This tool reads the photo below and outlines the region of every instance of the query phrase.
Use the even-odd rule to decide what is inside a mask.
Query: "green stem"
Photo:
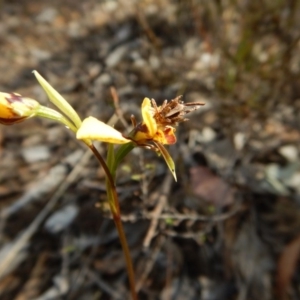
[[[113,217],[115,225],[117,229],[121,245],[124,253],[127,270],[129,281],[130,289],[133,300],[137,300],[138,298],[135,289],[135,278],[133,266],[131,257],[127,241],[121,220],[121,216],[118,198],[115,185],[114,180],[108,167],[105,161],[93,144],[87,144],[98,160],[103,168],[106,174],[106,183],[108,200]]]
[[[41,106],[37,109],[36,114],[37,116],[54,120],[64,124],[66,126],[76,133],[77,129],[71,121],[61,114],[55,110],[52,109],[44,106]]]

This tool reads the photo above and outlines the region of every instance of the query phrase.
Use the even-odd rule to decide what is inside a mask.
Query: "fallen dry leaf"
[[[232,204],[234,201],[234,189],[221,178],[215,175],[211,170],[206,167],[201,166],[197,166],[190,169],[190,174],[191,186],[193,194],[214,205],[220,207],[226,206]]]

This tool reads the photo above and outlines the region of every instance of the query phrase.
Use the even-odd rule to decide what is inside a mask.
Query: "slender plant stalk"
[[[133,300],[138,300],[135,288],[135,276],[131,257],[127,241],[121,220],[121,216],[118,198],[115,185],[114,180],[108,167],[105,161],[93,144],[87,144],[96,157],[100,163],[104,170],[106,174],[106,180],[107,192],[108,200],[113,217],[115,225],[117,229],[121,245],[124,253],[127,270],[130,288],[131,294]]]

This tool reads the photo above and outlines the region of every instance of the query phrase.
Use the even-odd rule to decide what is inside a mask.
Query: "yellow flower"
[[[0,123],[7,125],[18,123],[23,121],[31,117],[35,116],[40,106],[38,102],[32,99],[23,97],[21,95],[14,93],[0,93]]]
[[[153,106],[152,108],[151,102],[149,98],[144,98],[141,109],[142,111],[143,122],[135,126],[134,131],[130,134],[130,138],[138,144],[148,143],[154,141],[163,144],[172,144],[176,143],[175,128],[169,125],[163,124],[157,121],[155,117],[156,112]]]
[[[169,101],[165,100],[161,106],[158,107],[154,99],[144,98],[142,105],[142,114],[143,120],[138,126],[133,118],[134,127],[133,131],[128,135],[137,145],[147,147],[154,150],[163,156],[176,181],[175,165],[173,160],[167,150],[163,145],[167,144],[168,145],[176,143],[175,128],[180,122],[188,121],[184,117],[186,114],[195,110],[204,104],[199,102],[189,103],[185,103],[181,100],[181,96]]]
[[[77,139],[88,139],[117,144],[124,144],[132,142],[137,146],[144,147],[155,151],[163,156],[176,181],[175,165],[171,156],[163,145],[168,145],[176,143],[175,126],[179,123],[187,120],[184,115],[198,108],[203,103],[183,103],[178,97],[168,102],[166,100],[161,106],[157,106],[154,99],[144,98],[141,109],[143,120],[141,123],[137,124],[133,117],[132,120],[134,128],[128,136],[124,136],[119,132],[110,126],[92,117],[90,117],[84,120],[77,132]]]
[[[136,124],[135,119],[132,119],[134,127],[133,131],[129,134],[129,138],[133,141],[139,146],[146,147],[151,149],[162,155],[175,179],[177,181],[175,169],[175,164],[171,156],[167,150],[163,145],[166,144],[170,145],[176,143],[176,139],[175,132],[176,130],[173,126],[175,123],[171,121],[169,122],[166,116],[162,114],[162,107],[157,107],[156,103],[154,99],[152,99],[152,106],[149,98],[144,98],[141,109],[142,113],[143,120],[140,124]],[[164,102],[163,106],[166,106],[168,102]]]
[[[144,98],[142,105],[142,112],[143,122],[137,125],[133,119],[135,129],[131,132],[130,137],[134,141],[139,144],[147,143],[152,142],[156,142],[169,145],[176,143],[176,138],[175,134],[176,130],[175,127],[181,122],[189,120],[183,117],[187,114],[199,108],[203,103],[199,102],[189,103],[185,103],[181,100],[181,96],[169,101],[165,100],[161,106],[157,106],[157,105],[154,99]]]

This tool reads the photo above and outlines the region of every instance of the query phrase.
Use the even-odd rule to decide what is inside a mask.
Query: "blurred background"
[[[135,149],[122,164],[117,177],[117,184],[124,224],[135,268],[140,299],[185,300],[241,300],[300,299],[299,255],[300,251],[300,39],[300,0],[84,0],[39,0],[1,0],[0,5],[0,91],[16,92],[52,106],[31,72],[36,69],[73,105],[82,117],[93,116],[107,122],[116,114],[110,87],[116,88],[119,99],[119,110],[125,118],[115,126],[123,132],[128,130],[131,114],[141,121],[140,106],[144,97],[154,98],[158,103],[182,95],[185,102],[203,101],[205,106],[190,114],[189,119],[177,129],[178,143],[167,147],[176,162],[178,182],[174,182],[162,158],[149,150]],[[61,125],[48,120],[33,118],[23,123],[0,128],[0,298],[4,300],[95,299],[130,299],[123,255],[106,201],[104,173],[93,156]],[[105,145],[97,145],[105,156]]]

